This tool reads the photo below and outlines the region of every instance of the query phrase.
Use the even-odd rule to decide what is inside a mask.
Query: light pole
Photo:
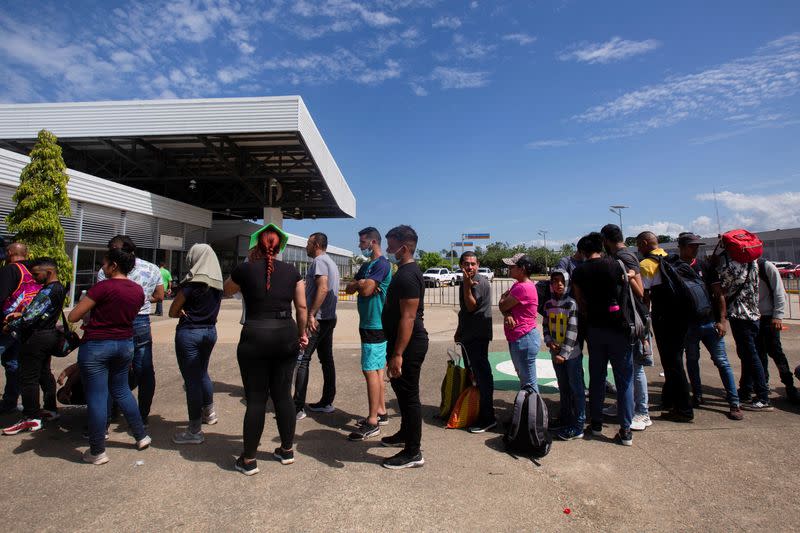
[[[548,232],[548,230],[539,230],[538,233],[540,235],[544,238],[543,239],[545,251],[544,259],[545,263],[545,273],[547,273],[548,269],[547,245],[546,236]]]
[[[619,218],[619,222],[620,230],[623,231],[623,235],[624,233],[623,229],[622,216],[622,210],[628,208],[629,208],[629,206],[619,205],[613,205],[609,207],[610,212],[617,214]]]

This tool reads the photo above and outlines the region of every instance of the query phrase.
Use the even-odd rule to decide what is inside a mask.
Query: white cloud
[[[755,231],[792,228],[800,226],[800,192],[794,192],[788,191],[774,194],[762,195],[751,195],[726,191],[716,193],[716,201],[732,214],[733,220],[726,221],[726,227],[736,222]],[[715,193],[704,193],[697,196],[698,201],[714,201]]]
[[[474,0],[470,2],[470,7],[471,9],[475,9],[479,7],[479,2],[475,0]]]
[[[426,88],[418,83],[412,82],[410,85],[411,88],[413,93],[417,96],[427,96],[428,92]]]
[[[398,78],[402,71],[399,62],[392,60],[387,60],[384,68],[378,69],[366,69],[362,72],[354,77],[354,80],[361,84],[374,85],[389,79]]]
[[[512,33],[512,34],[503,35],[502,39],[506,41],[514,42],[522,46],[534,43],[538,38],[525,33]]]
[[[455,48],[455,53],[461,58],[473,60],[482,59],[492,54],[497,47],[496,45],[486,44],[476,40],[469,39],[459,34],[453,35],[453,41]]]
[[[597,63],[602,64],[625,60],[654,50],[662,45],[659,41],[652,39],[641,41],[626,40],[615,36],[609,41],[602,43],[588,43],[584,42],[572,45],[558,55],[559,59],[563,61],[573,60],[592,64]]]
[[[444,28],[455,29],[459,28],[462,24],[461,20],[457,17],[451,16],[442,16],[432,23],[432,28]]]
[[[368,25],[375,27],[383,27],[401,23],[400,19],[378,10],[372,10],[357,2],[349,0],[328,0],[313,3],[305,0],[295,0],[290,11],[305,18],[327,17],[339,21],[348,19],[355,15]]]
[[[741,118],[749,113],[758,112],[763,104],[769,101],[794,95],[800,90],[800,32],[782,38],[767,44],[752,55],[713,67],[694,74],[672,76],[659,84],[646,86],[640,89],[628,92],[609,102],[592,107],[573,118],[580,122],[595,123],[617,121],[621,124],[595,134],[588,139],[593,142],[639,134],[655,129],[672,125],[690,118],[731,117]]]
[[[487,72],[477,71],[469,71],[456,68],[439,66],[433,69],[429,79],[438,81],[442,89],[454,89],[479,88],[488,85],[489,81]]]
[[[529,142],[525,147],[532,149],[540,149],[560,147],[569,146],[575,142],[571,139],[548,139],[544,140],[540,140]]]
[[[651,223],[638,225],[625,226],[626,231],[631,235],[636,235],[645,231],[650,231],[658,235],[669,235],[676,238],[678,234],[687,230],[683,225],[678,223],[665,221],[655,221]]]
[[[718,227],[715,221],[710,217],[703,215],[693,219],[690,225],[691,231],[702,236],[710,236],[719,234]]]

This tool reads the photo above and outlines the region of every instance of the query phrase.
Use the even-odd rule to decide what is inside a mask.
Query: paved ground
[[[232,471],[233,460],[241,448],[242,396],[235,353],[238,330],[238,303],[228,300],[221,316],[220,340],[210,365],[221,423],[207,429],[205,445],[181,448],[169,442],[171,434],[185,423],[185,404],[172,344],[174,321],[165,318],[154,324],[158,386],[151,421],[152,449],[136,452],[123,424],[112,425],[108,451],[111,463],[98,467],[82,464],[84,410],[64,407],[61,423],[31,434],[0,438],[0,481],[5,490],[0,506],[5,531],[141,530],[226,530],[319,531],[346,530],[446,531],[611,530],[672,531],[795,530],[800,519],[797,502],[799,411],[776,397],[774,413],[747,414],[743,423],[727,420],[718,376],[707,355],[702,362],[709,406],[699,411],[694,425],[659,422],[635,437],[633,448],[610,443],[616,427],[607,425],[604,438],[556,444],[540,465],[502,453],[499,433],[476,435],[445,429],[432,416],[438,407],[440,383],[456,317],[451,307],[428,308],[427,324],[432,340],[422,379],[425,418],[423,447],[427,462],[424,468],[397,472],[381,469],[378,461],[394,452],[373,442],[351,443],[344,440],[355,418],[365,412],[365,388],[360,374],[354,304],[343,302],[335,337],[339,393],[333,415],[312,415],[297,425],[297,463],[286,467],[269,459],[278,434],[270,414],[258,462],[262,473],[249,478]],[[784,343],[793,363],[800,363],[800,323],[794,322],[784,334]],[[500,415],[506,417],[514,392],[504,390],[495,396]],[[321,388],[319,366],[314,362],[309,399],[316,400]],[[658,404],[659,367],[650,369],[651,404]],[[400,421],[394,416],[386,430],[394,433]],[[491,350],[504,351],[504,342],[495,340]]]

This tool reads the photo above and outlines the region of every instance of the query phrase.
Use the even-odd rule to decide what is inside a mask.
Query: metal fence
[[[460,286],[444,286],[442,287],[426,287],[424,301],[425,305],[436,305],[457,307],[459,303],[459,296]],[[784,279],[783,283],[786,290],[786,306],[785,319],[800,319],[800,279]],[[492,301],[494,306],[498,305],[501,295],[513,285],[514,280],[509,278],[496,278],[491,282],[492,290]],[[347,295],[345,291],[346,281],[340,284],[339,301],[355,301],[355,295]]]

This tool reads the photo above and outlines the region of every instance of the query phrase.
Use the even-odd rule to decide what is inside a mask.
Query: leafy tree
[[[632,236],[630,236],[625,239],[625,245],[629,247],[634,246],[636,246],[636,237]]]
[[[433,252],[422,252],[418,261],[419,266],[423,271],[429,268],[437,267],[442,265],[449,266],[449,262],[445,262],[445,261],[439,253]]]
[[[673,241],[672,237],[668,235],[657,235],[657,239],[658,243],[668,243]]]
[[[59,271],[59,280],[65,285],[71,281],[72,273],[72,264],[66,253],[63,228],[58,216],[69,217],[71,213],[67,189],[68,178],[61,148],[57,143],[57,137],[47,130],[41,130],[30,154],[31,161],[22,171],[18,188],[13,197],[17,205],[6,218],[9,233],[14,234],[14,239],[27,245],[30,258],[50,257],[57,263]]]

